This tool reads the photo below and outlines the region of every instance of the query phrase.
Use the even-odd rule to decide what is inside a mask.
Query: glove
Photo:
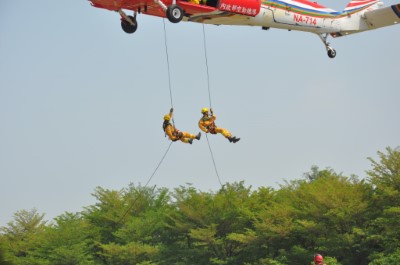
[[[170,111],[171,114],[173,112],[173,108],[171,108]]]
[[[211,107],[210,109],[210,113],[213,114],[213,111]]]

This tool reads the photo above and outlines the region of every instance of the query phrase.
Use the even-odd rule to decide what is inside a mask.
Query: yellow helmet
[[[202,108],[201,112],[202,114],[207,113],[208,113],[208,108]]]
[[[167,114],[164,116],[164,120],[169,121],[171,118],[172,117],[168,114]]]

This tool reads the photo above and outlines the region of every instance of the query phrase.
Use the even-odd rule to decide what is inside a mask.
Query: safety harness
[[[179,131],[179,130],[174,127],[173,126],[174,130],[172,134],[177,138],[175,139],[170,139],[174,142],[179,140],[183,137],[183,133]],[[163,123],[163,126],[162,126],[165,133],[165,137],[167,136],[166,129],[168,126],[172,126],[172,125],[169,121],[165,120]]]
[[[216,130],[216,126],[214,121],[213,121],[207,126],[205,126],[207,129],[209,133],[213,134],[217,134]],[[209,121],[210,119],[211,118],[207,116],[207,117],[205,116],[201,118],[203,119],[201,120],[205,121]]]

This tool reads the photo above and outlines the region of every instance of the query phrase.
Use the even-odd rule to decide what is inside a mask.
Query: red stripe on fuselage
[[[376,0],[370,0],[366,1],[352,1],[345,7],[353,7],[360,6],[370,3],[376,2]]]

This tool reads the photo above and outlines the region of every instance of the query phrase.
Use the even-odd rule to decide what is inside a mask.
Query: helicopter
[[[336,50],[332,48],[327,40],[329,36],[335,38],[397,24],[400,22],[400,4],[393,5],[384,7],[382,2],[378,0],[353,0],[349,2],[343,11],[336,11],[314,2],[306,0],[188,0],[89,0],[92,6],[118,12],[121,17],[121,28],[127,33],[132,34],[138,29],[137,14],[144,14],[168,19],[172,23],[178,23],[183,21],[217,25],[258,26],[265,30],[273,28],[302,31],[317,34],[323,43],[330,58],[336,58]],[[124,10],[133,11],[133,15],[127,15]]]

